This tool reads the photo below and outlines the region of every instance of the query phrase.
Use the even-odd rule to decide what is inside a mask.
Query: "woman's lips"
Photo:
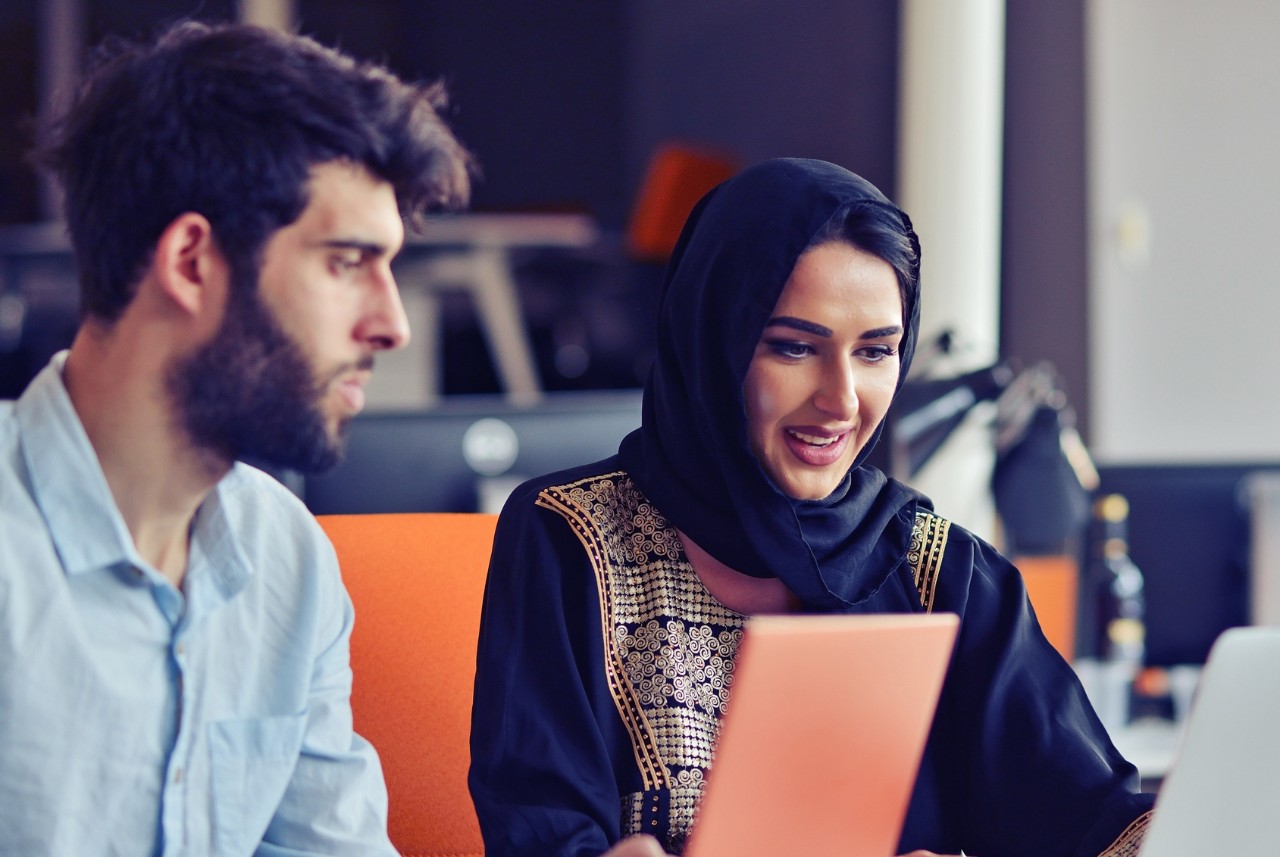
[[[797,428],[784,430],[784,439],[792,454],[805,464],[819,467],[828,466],[840,460],[848,444],[850,432],[836,434],[810,429]]]

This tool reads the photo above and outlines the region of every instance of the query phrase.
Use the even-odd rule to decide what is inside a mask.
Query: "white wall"
[[[1280,3],[1263,0],[1092,0],[1087,7],[1090,263],[1091,448],[1100,460],[1114,462],[1280,460],[1280,270],[1275,259],[1280,243]]]

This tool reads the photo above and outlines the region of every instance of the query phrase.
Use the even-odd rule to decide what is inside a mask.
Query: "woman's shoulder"
[[[632,478],[619,457],[614,456],[594,463],[555,472],[524,482],[508,498],[498,522],[499,535],[513,538],[520,534],[537,533],[539,538],[548,543],[576,545],[575,551],[585,545],[600,556],[631,556],[638,550],[652,549],[665,556],[676,538],[674,529]]]
[[[552,472],[528,479],[517,486],[510,494],[503,508],[503,514],[507,515],[517,509],[525,509],[533,506],[539,496],[549,490],[565,490],[572,486],[608,477],[614,474],[625,473],[620,457],[615,455],[598,461]]]
[[[951,546],[971,557],[981,555],[1000,558],[999,550],[961,522],[946,514],[945,510],[937,510],[929,497],[891,477],[888,484],[912,497],[912,502],[903,504],[904,518],[912,528],[914,541],[923,540],[928,543],[937,545],[939,549]]]
[[[936,587],[939,596],[948,590],[952,597],[968,592],[975,582],[1003,578],[1011,572],[1016,573],[1013,564],[995,547],[963,523],[948,516],[944,510],[937,510],[926,496],[915,491],[915,502],[904,506],[900,519],[902,526],[911,528],[907,559],[923,598]]]

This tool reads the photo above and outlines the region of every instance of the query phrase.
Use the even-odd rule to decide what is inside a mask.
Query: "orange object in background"
[[[699,199],[708,191],[737,172],[740,164],[733,156],[710,149],[681,144],[670,143],[659,147],[652,156],[634,204],[627,232],[627,251],[634,258],[642,261],[665,262],[673,250],[685,221]]]
[[[390,800],[388,826],[391,841],[405,857],[483,857],[484,848],[466,780],[470,761],[469,732],[480,610],[497,515],[422,513],[317,516],[337,551],[343,578],[357,613],[350,649],[354,681],[351,702],[356,731],[374,745],[382,762]]]
[[[1022,574],[1031,602],[1043,631],[1048,639],[1069,663],[1074,660],[1077,614],[1079,569],[1077,561],[1073,557],[1065,555],[1018,556],[1012,561]]]

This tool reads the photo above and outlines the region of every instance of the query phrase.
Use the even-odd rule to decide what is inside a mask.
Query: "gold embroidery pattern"
[[[622,828],[624,835],[639,832],[646,832],[659,837],[667,854],[681,854],[690,828],[689,824],[683,824],[676,830],[663,830],[663,823],[672,819],[693,819],[702,795],[702,784],[695,787],[676,787],[665,793],[637,792],[623,797]]]
[[[917,511],[907,557],[913,569],[914,579],[925,612],[932,612],[933,608],[937,581],[949,533],[950,521],[926,511]]]
[[[625,667],[615,647],[610,644],[611,630],[614,626],[612,598],[606,597],[609,562],[607,545],[600,529],[589,514],[599,497],[607,509],[610,498],[617,496],[612,478],[622,474],[611,474],[584,488],[586,482],[544,490],[537,499],[537,505],[554,510],[565,518],[583,545],[596,575],[600,593],[601,626],[604,630],[605,674],[606,682],[626,729],[632,737],[636,761],[645,790],[668,787],[668,775],[661,759],[656,757],[652,729],[631,686],[625,680]]]
[[[1130,824],[1128,828],[1105,850],[1098,857],[1137,857],[1153,815],[1153,811],[1147,811]]]
[[[624,797],[621,809],[624,833],[656,832],[670,852],[677,853],[691,826],[727,699],[745,618],[712,599],[685,557],[676,531],[621,471],[546,489],[538,496],[538,505],[557,511],[569,522],[590,556],[600,594],[608,686],[632,741],[644,790]]]

